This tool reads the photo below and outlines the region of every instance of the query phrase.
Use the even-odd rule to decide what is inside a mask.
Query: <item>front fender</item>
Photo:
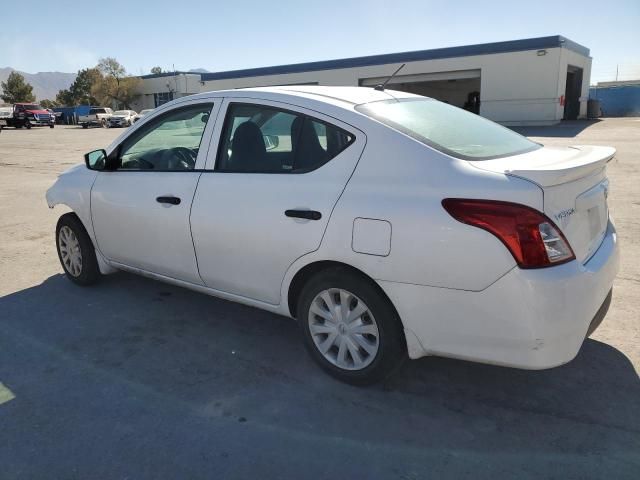
[[[70,168],[61,174],[50,188],[46,191],[46,200],[49,208],[53,208],[57,205],[64,205],[73,211],[79,218],[93,243],[100,270],[103,274],[113,273],[116,270],[108,264],[98,249],[92,222],[90,206],[90,199],[91,189],[97,175],[97,172],[89,170],[85,166],[80,164]]]

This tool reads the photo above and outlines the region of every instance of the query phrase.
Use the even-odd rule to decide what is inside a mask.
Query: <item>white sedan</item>
[[[133,121],[134,123],[138,121],[153,111],[153,109],[143,109],[133,117]]]
[[[46,194],[49,207],[63,203],[73,211],[59,218],[56,234],[59,257],[67,278],[80,285],[92,284],[104,274],[125,270],[298,319],[308,351],[321,367],[341,380],[363,385],[384,378],[406,357],[437,355],[528,369],[542,369],[564,364],[575,357],[586,337],[596,328],[608,309],[619,256],[615,230],[608,215],[606,165],[616,152],[613,148],[586,146],[548,149],[482,117],[428,98],[400,92],[353,87],[307,87],[297,86],[210,92],[182,98],[159,107],[120,136],[110,147],[86,154],[86,164],[64,172]]]
[[[112,116],[108,118],[108,127],[126,127],[131,126],[135,122],[136,112],[132,110],[119,110],[114,112]]]

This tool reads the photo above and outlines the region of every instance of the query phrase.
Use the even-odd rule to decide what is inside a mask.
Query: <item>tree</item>
[[[6,82],[0,82],[0,86],[3,92],[0,97],[4,102],[12,104],[22,102],[35,102],[35,97],[32,92],[33,88],[30,84],[26,82],[23,76],[14,70],[8,77]]]
[[[111,57],[101,58],[96,68],[103,74],[101,80],[96,84],[92,90],[92,94],[103,104],[116,104],[117,107],[122,107],[128,109],[131,105],[140,95],[137,91],[140,85],[141,80],[136,77],[129,76],[123,66],[114,58]]]
[[[99,102],[92,94],[92,89],[102,80],[102,73],[96,68],[86,68],[78,71],[77,77],[69,89],[59,91],[56,97],[56,102],[62,105],[69,106],[82,105],[94,105]]]
[[[39,102],[42,107],[46,109],[51,109],[56,107],[59,106],[57,102],[47,99],[46,99]]]
[[[150,73],[153,74],[160,74],[164,72],[160,66],[156,66],[152,68],[151,67]]]

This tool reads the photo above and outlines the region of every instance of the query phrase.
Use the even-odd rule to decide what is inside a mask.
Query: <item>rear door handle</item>
[[[181,203],[181,199],[177,197],[171,196],[160,196],[156,198],[157,203],[162,203],[174,205],[178,205]]]
[[[323,217],[320,212],[312,210],[297,210],[286,210],[284,214],[288,217],[305,219],[312,220],[319,220]]]

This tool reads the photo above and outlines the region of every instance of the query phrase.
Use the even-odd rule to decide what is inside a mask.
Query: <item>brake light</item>
[[[498,238],[509,250],[518,264],[522,268],[540,268],[563,263],[573,260],[575,256],[565,237],[551,220],[542,213],[528,206],[509,202],[489,200],[448,198],[442,201],[442,205],[451,216],[460,222],[486,230]]]

